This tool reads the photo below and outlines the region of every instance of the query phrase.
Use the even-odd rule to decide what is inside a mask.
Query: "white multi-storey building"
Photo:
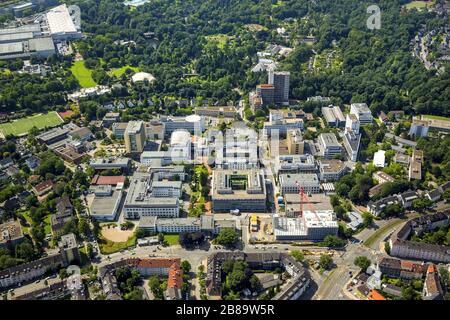
[[[368,107],[366,103],[352,103],[351,106],[350,113],[355,115],[359,121],[361,125],[370,124],[372,123],[373,119],[373,117],[371,111]]]
[[[299,186],[303,188],[305,193],[309,193],[312,194],[316,193],[320,193],[320,185],[319,180],[317,174],[309,173],[303,173],[298,174],[283,174],[279,176],[279,180],[281,192],[282,195],[300,193]]]

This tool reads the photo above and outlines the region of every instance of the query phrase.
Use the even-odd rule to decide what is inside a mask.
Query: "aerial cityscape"
[[[0,2],[0,300],[236,300],[254,302],[281,300],[450,300],[450,30],[449,26],[450,0],[388,1],[277,0],[130,0],[8,0]]]

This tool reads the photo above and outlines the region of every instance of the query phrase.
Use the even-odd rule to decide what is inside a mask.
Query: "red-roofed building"
[[[368,295],[369,296],[367,296],[369,300],[386,300],[386,298],[380,293],[376,290],[371,290]]]
[[[426,300],[443,300],[443,291],[441,286],[439,277],[436,266],[434,264],[430,264],[428,267],[426,276],[423,289],[423,299]]]
[[[95,175],[92,180],[91,183],[93,185],[110,185],[115,186],[119,183],[125,183],[126,177],[124,176],[105,176]]]
[[[114,269],[122,267],[133,267],[137,269],[141,276],[147,277],[153,275],[166,276],[167,274],[168,280],[167,289],[165,293],[166,300],[182,300],[181,288],[183,283],[183,273],[180,266],[182,261],[178,258],[146,258],[142,259],[138,258],[132,258],[119,261],[107,266],[108,269]]]
[[[53,189],[54,184],[53,183],[51,180],[47,180],[47,181],[41,183],[33,187],[33,189],[38,196],[44,195],[46,193]]]

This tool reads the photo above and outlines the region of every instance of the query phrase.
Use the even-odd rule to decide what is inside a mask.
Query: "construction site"
[[[311,197],[316,195],[310,195],[306,194],[301,186],[297,186],[300,190],[298,195],[286,195],[286,210],[270,217],[264,217],[254,214],[249,217],[250,221],[249,225],[250,239],[251,243],[263,243],[284,242],[301,241],[316,242],[321,241],[328,235],[337,235],[339,227],[336,216],[329,201],[329,197],[322,195],[317,195],[319,197]]]

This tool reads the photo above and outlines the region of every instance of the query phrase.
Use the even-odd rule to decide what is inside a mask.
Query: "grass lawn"
[[[51,229],[51,215],[48,215],[44,220],[45,225],[44,226],[44,230],[46,234],[46,235],[51,234],[52,230]]]
[[[16,136],[28,133],[29,130],[34,126],[40,129],[47,127],[54,127],[64,122],[57,113],[53,111],[46,114],[39,114],[23,118],[6,123],[0,124],[0,132],[5,136],[11,134]]]
[[[216,47],[220,49],[224,49],[225,45],[228,40],[232,39],[233,38],[229,36],[224,34],[218,34],[214,35],[206,36],[206,40],[208,41],[208,45],[216,46]]]
[[[449,121],[450,123],[450,118],[441,116],[431,115],[423,115],[422,118],[427,119],[431,119],[438,120]]]
[[[111,69],[108,73],[110,75],[112,75],[116,77],[120,77],[124,74],[127,69],[129,69],[133,70],[134,73],[138,72],[141,70],[137,67],[135,67],[128,65],[127,65],[120,68],[115,68]]]
[[[164,240],[168,242],[169,245],[175,245],[179,244],[179,234],[165,234],[164,236]]]
[[[51,233],[51,216],[49,213],[44,220],[44,230],[46,235],[52,234]],[[24,212],[20,212],[20,213],[25,219],[30,226],[32,225],[32,220],[30,216],[28,211],[22,211]],[[22,229],[24,233],[30,233],[30,229],[31,227],[22,226]]]
[[[92,70],[89,69],[85,67],[84,62],[85,61],[75,61],[70,70],[78,81],[81,87],[86,88],[94,87],[98,84],[93,80],[92,75]]]
[[[125,242],[115,242],[102,238],[100,238],[99,243],[100,250],[102,254],[110,254],[118,252],[122,250],[136,245],[136,240],[137,240],[135,235],[133,235]]]
[[[406,9],[422,9],[427,7],[431,7],[434,5],[434,1],[430,2],[426,1],[413,1],[405,5]]]

